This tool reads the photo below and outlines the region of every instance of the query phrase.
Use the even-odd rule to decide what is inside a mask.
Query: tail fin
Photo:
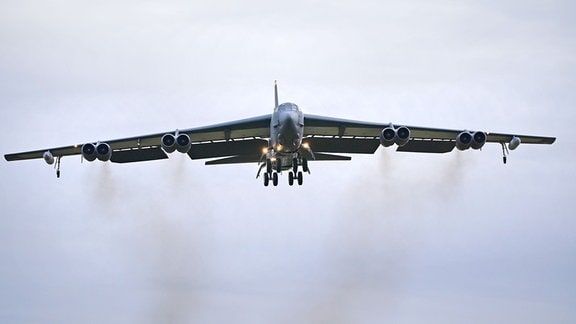
[[[279,104],[278,97],[278,93],[277,80],[275,80],[274,90],[275,94],[275,109],[277,109]]]

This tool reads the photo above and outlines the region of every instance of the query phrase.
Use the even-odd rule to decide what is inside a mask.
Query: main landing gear
[[[303,183],[303,174],[300,170],[300,172],[293,173],[295,172],[291,171],[289,172],[288,181],[290,186],[292,186],[294,184],[294,180],[297,180],[298,185],[302,185]]]
[[[270,159],[266,159],[266,171],[263,176],[264,180],[264,186],[269,186],[271,182],[273,186],[278,186],[278,175],[282,170],[282,161],[278,158],[275,163]],[[292,168],[288,175],[288,182],[290,186],[293,186],[295,182],[299,185],[303,185],[303,172],[309,172],[308,165],[306,158],[301,160],[302,170],[304,171],[298,171],[299,160],[295,157],[292,162]]]
[[[277,186],[278,184],[278,173],[276,172],[272,172],[274,173],[265,173],[264,176],[264,186],[268,186],[271,180],[273,186]]]
[[[267,159],[266,162],[266,173],[264,173],[264,186],[268,186],[272,181],[273,186],[277,186],[278,184],[278,172],[274,172],[273,167],[273,165],[271,159]],[[276,164],[277,170],[281,170],[277,167],[281,166],[281,161],[277,160]]]

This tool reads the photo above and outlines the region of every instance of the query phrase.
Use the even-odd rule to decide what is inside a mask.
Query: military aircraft
[[[60,161],[63,156],[80,155],[82,159],[92,162],[96,160],[126,163],[165,159],[175,151],[186,154],[192,159],[210,159],[204,164],[213,165],[244,163],[259,163],[256,179],[263,173],[264,186],[278,186],[278,174],[288,170],[288,185],[303,185],[303,173],[310,173],[308,161],[331,161],[352,160],[349,156],[340,154],[373,154],[380,145],[384,147],[396,146],[399,152],[446,153],[456,148],[462,151],[469,149],[479,150],[487,143],[500,143],[505,164],[510,150],[515,150],[521,143],[532,144],[553,144],[555,137],[530,136],[479,131],[442,129],[387,123],[375,123],[304,114],[295,103],[287,102],[278,104],[278,85],[274,84],[275,107],[272,114],[207,126],[111,140],[94,142],[4,155],[7,161],[43,158],[50,165],[55,164],[57,177],[60,177]]]

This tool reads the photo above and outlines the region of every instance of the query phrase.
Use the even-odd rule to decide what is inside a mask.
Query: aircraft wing
[[[398,146],[397,151],[428,153],[446,153],[452,151],[456,145],[456,137],[465,130],[444,129],[396,124],[386,124],[358,121],[311,115],[305,115],[304,120],[305,127],[304,134],[312,152],[341,153],[355,154],[360,153],[370,154],[375,152],[380,143],[380,134],[382,130],[390,126],[397,128],[404,126],[410,130],[410,139],[404,146]],[[486,133],[486,142],[493,143],[510,143],[514,137],[519,138],[522,144],[551,144],[555,142],[555,137],[529,136],[525,135],[498,133]]]
[[[190,138],[192,145],[188,155],[193,159],[199,159],[219,157],[226,157],[236,155],[260,155],[263,148],[267,147],[268,141],[262,138],[269,138],[270,114],[251,118],[202,127],[180,130],[178,134],[187,134]],[[160,133],[103,141],[99,141],[109,145],[112,150],[111,162],[124,163],[166,159],[167,155],[161,147],[161,138],[166,134],[170,133],[174,134],[175,130]],[[45,152],[49,151],[53,157],[80,155],[83,143],[68,146],[51,148],[5,155],[6,161],[11,161],[43,158]]]

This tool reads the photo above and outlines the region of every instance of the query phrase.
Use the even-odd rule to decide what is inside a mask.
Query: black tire
[[[278,173],[274,173],[273,172],[272,177],[273,186],[277,186],[278,184]]]
[[[269,179],[270,181],[269,174],[270,173],[265,173],[264,176],[264,186],[266,186],[266,188],[269,184]]]
[[[303,183],[303,174],[302,172],[298,172],[297,177],[298,185],[302,185]]]
[[[289,185],[292,186],[294,183],[294,173],[292,172],[290,172],[288,178]]]

